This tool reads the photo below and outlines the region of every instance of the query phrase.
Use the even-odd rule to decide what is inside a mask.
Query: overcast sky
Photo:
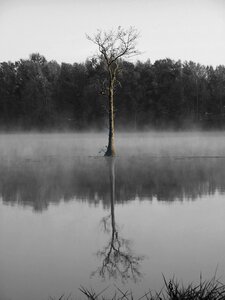
[[[105,30],[119,26],[125,27],[134,26],[140,31],[141,35],[138,42],[138,49],[144,53],[137,58],[144,61],[149,58],[153,63],[156,59],[171,58],[177,60],[192,60],[199,63],[214,66],[225,63],[225,0],[0,0],[0,36],[1,40],[0,51],[0,61],[13,61],[23,58],[28,58],[31,53],[38,52],[43,55],[49,60],[55,59],[59,62],[81,62],[95,53],[95,46],[85,38],[85,33],[92,35],[99,29]]]

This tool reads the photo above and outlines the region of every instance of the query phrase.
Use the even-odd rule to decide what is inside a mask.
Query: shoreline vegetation
[[[45,57],[37,53],[32,53],[28,59],[21,59],[15,62],[0,62],[0,130],[11,131],[15,130],[28,131],[33,130],[44,131],[61,130],[59,131],[101,130],[106,129],[108,124],[107,115],[108,108],[107,99],[104,92],[106,73],[103,61],[97,62],[94,58],[88,59],[83,63],[76,63],[72,64],[66,63],[58,64],[55,60],[47,61]],[[215,128],[219,129],[225,127],[225,90],[224,86],[225,66],[221,65],[216,67],[206,66],[190,61],[177,61],[167,58],[152,62],[148,59],[146,62],[138,61],[134,63],[122,60],[122,68],[115,86],[116,130],[134,130],[163,129],[208,129]]]
[[[164,284],[163,288],[159,291],[144,291],[142,295],[137,298],[133,296],[132,291],[124,291],[119,288],[115,286],[115,291],[113,296],[109,298],[105,296],[107,288],[99,292],[82,287],[81,286],[80,290],[84,297],[85,295],[85,299],[92,300],[139,300],[143,299],[148,300],[225,300],[225,284],[223,283],[214,275],[212,279],[208,280],[203,280],[201,275],[198,283],[192,283],[185,285],[182,282],[178,281],[174,278],[167,280],[163,275],[163,280]],[[73,296],[71,294],[67,295],[63,294],[58,298],[50,297],[49,300],[74,300]]]

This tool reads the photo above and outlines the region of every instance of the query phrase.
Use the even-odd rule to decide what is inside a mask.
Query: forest
[[[102,61],[98,61],[94,58],[88,59],[83,63],[58,63],[54,61],[47,61],[45,57],[37,53],[32,53],[28,59],[21,59],[15,62],[0,62],[0,129],[5,131],[16,130],[69,130],[73,131],[86,130],[102,130],[107,128],[107,98],[105,94],[105,88],[107,84],[107,72]],[[121,68],[116,85],[115,94],[115,115],[116,128],[120,130],[177,129],[196,129],[225,128],[225,66],[221,65],[216,67],[206,66],[190,61],[181,62],[180,60],[176,61],[167,58],[158,60],[153,63],[149,60],[145,62],[129,62],[121,59]]]

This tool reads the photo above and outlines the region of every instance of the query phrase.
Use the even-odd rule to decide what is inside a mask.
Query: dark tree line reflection
[[[119,278],[123,281],[130,279],[136,282],[142,275],[140,271],[140,263],[145,257],[136,255],[131,249],[130,240],[124,238],[120,235],[120,231],[116,223],[115,218],[115,158],[106,158],[107,163],[109,168],[110,188],[110,215],[102,219],[103,227],[105,232],[110,233],[111,231],[111,236],[109,241],[104,248],[100,250],[96,253],[102,264],[91,275],[97,275],[104,279],[109,278]]]
[[[6,203],[25,205],[29,205],[36,211],[41,211],[47,208],[50,203],[58,203],[61,201],[68,201],[75,198],[79,201],[87,201],[93,205],[102,203],[104,207],[109,207],[110,203],[110,192],[108,188],[109,179],[108,174],[108,168],[105,162],[104,158],[65,158],[61,159],[54,157],[37,160],[0,160],[0,198]],[[158,201],[189,200],[194,200],[200,196],[213,194],[217,191],[221,193],[225,191],[225,158],[203,158],[185,159],[165,158],[135,157],[117,158],[117,159],[117,188],[115,194],[115,201],[119,203],[124,203],[127,201],[147,199],[151,200],[155,197]]]

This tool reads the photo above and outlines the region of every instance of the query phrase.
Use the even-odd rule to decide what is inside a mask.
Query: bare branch
[[[87,39],[91,41],[98,46],[99,51],[104,58],[108,66],[110,66],[121,57],[128,57],[140,54],[140,53],[136,48],[136,43],[139,36],[139,32],[133,27],[126,29],[119,26],[116,30],[111,30],[107,32],[99,30],[95,36],[91,37],[88,35],[86,35]]]

